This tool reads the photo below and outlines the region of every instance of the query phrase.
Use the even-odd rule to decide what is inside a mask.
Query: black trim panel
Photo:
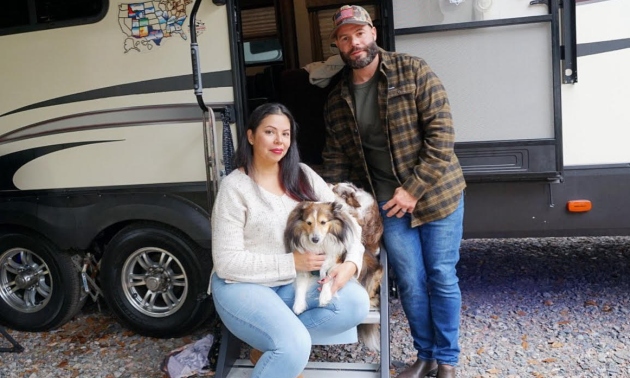
[[[39,191],[10,196],[5,193],[0,198],[0,226],[28,228],[45,236],[63,250],[73,249],[86,250],[102,235],[111,235],[125,225],[134,222],[153,222],[167,225],[182,231],[203,248],[211,248],[211,233],[207,205],[205,185],[171,185],[155,186],[150,190],[146,190],[139,186],[115,190],[102,188],[64,193],[58,190]]]
[[[630,166],[613,166],[567,168],[563,173],[564,181],[552,183],[536,182],[515,182],[469,183],[466,192],[465,203],[464,238],[552,237],[583,236],[613,236],[630,235],[630,208],[627,194],[630,190]],[[582,213],[570,213],[567,209],[567,200],[590,200],[593,207],[591,211]]]
[[[486,142],[458,143],[454,148],[467,181],[528,180],[546,180],[559,178],[559,173],[557,167],[555,140],[524,140],[509,142]]]

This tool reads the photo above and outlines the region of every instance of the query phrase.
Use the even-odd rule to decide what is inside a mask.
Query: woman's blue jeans
[[[394,271],[402,305],[408,320],[415,348],[418,352],[418,358],[426,361],[435,360],[441,364],[457,365],[460,351],[458,343],[460,322],[461,296],[456,271],[463,228],[464,200],[462,195],[459,206],[453,213],[442,219],[424,224],[413,229],[410,225],[410,214],[400,217],[388,217],[382,207],[386,202],[378,202],[384,224],[383,242],[387,251],[389,262]]]
[[[327,307],[318,307],[319,292],[316,285],[307,294],[308,309],[298,316],[293,313],[292,308],[295,294],[294,285],[290,284],[276,287],[270,287],[249,283],[228,283],[213,273],[212,278],[212,294],[216,310],[224,324],[234,335],[251,346],[264,352],[253,370],[252,377],[285,378],[295,378],[302,372],[308,362],[311,349],[311,340],[336,335],[357,326],[367,316],[369,309],[369,299],[366,290],[354,280],[350,280],[337,294]]]

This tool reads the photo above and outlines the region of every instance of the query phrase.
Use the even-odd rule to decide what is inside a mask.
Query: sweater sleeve
[[[256,206],[250,202],[257,198],[255,193],[246,193],[247,189],[227,177],[222,184],[215,202],[212,215],[212,229],[213,261],[216,274],[223,279],[236,282],[265,283],[281,281],[289,281],[295,278],[295,264],[292,254],[268,252],[270,253],[254,253],[246,248],[244,232],[247,218],[251,214],[247,206]]]
[[[362,229],[354,217],[349,217],[352,223],[351,227],[357,240],[352,244],[347,252],[345,261],[352,261],[357,267],[357,271],[354,277],[358,278],[362,269],[363,255],[365,250],[364,246],[361,242]],[[317,195],[320,201],[327,202],[332,202],[337,199],[334,193],[327,183],[315,172],[309,167],[303,164],[303,168],[310,178],[314,191]]]

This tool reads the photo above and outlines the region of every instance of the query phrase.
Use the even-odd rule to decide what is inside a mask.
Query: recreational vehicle
[[[4,21],[0,26],[0,231],[0,323],[19,330],[40,331],[52,329],[71,319],[88,297],[102,296],[118,319],[129,328],[144,335],[167,337],[186,334],[205,321],[212,311],[206,292],[212,266],[209,215],[220,179],[232,169],[230,157],[251,108],[268,101],[284,102],[300,123],[299,146],[304,161],[319,170],[324,139],[322,107],[334,79],[326,86],[312,85],[307,68],[337,55],[330,39],[333,12],[347,1],[327,0],[127,0],[29,0],[4,3]],[[612,235],[630,235],[630,112],[625,111],[630,94],[630,77],[623,72],[630,64],[630,1],[621,0],[356,0],[371,13],[381,47],[423,57],[441,78],[449,94],[456,130],[456,150],[467,178],[465,238]]]

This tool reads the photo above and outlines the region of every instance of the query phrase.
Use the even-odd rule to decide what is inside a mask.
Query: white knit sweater
[[[214,265],[213,272],[228,282],[245,282],[256,283],[267,286],[277,286],[292,282],[296,275],[293,254],[286,251],[284,241],[284,232],[289,214],[298,203],[286,195],[279,196],[271,193],[259,186],[248,176],[239,170],[235,170],[222,181],[214,205],[212,215],[212,256]],[[335,201],[335,195],[320,176],[309,167],[301,163],[302,168],[310,179],[315,192],[321,201]],[[357,267],[357,278],[361,269],[364,248],[359,242],[356,246],[347,252],[346,261],[353,261]]]

